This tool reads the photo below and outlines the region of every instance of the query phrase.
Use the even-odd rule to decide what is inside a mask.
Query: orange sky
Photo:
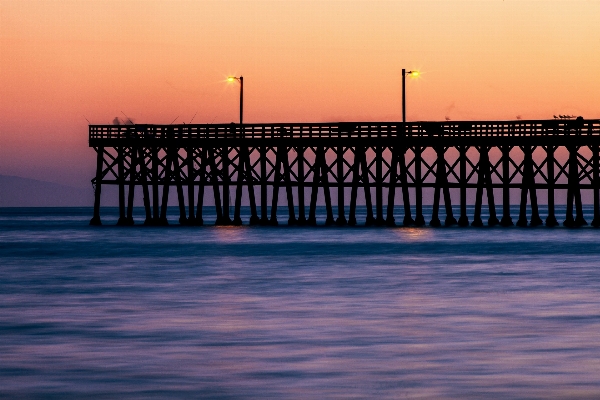
[[[554,113],[600,118],[600,2],[592,1],[352,1],[92,1],[46,1],[0,0],[0,174],[37,178],[77,186],[88,186],[94,170],[94,151],[87,148],[87,118],[93,123],[109,123],[123,112],[137,122],[152,123],[189,122],[206,123],[230,122],[238,120],[238,85],[223,82],[229,73],[245,76],[245,122],[376,120],[401,120],[400,68],[423,70],[422,78],[407,82],[408,120],[479,119],[551,118]]]

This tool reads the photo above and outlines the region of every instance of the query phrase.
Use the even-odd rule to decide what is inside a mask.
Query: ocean
[[[89,227],[92,208],[1,208],[0,217],[0,397],[23,399],[400,399],[405,398],[470,399],[600,398],[600,230],[592,228],[471,228],[285,227],[178,227],[177,208],[169,209],[170,227],[116,227],[117,208],[102,208],[103,227]],[[136,209],[136,222],[143,222],[143,209]],[[585,207],[586,219],[591,222],[591,208]],[[214,215],[205,215],[204,222],[214,221]],[[564,207],[556,213],[562,223]],[[243,218],[247,223],[249,211],[246,207]],[[519,210],[512,208],[514,222]]]

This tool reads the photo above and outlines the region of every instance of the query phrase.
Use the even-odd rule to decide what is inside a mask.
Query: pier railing
[[[582,136],[600,136],[600,120],[576,120],[487,121],[431,122],[397,123],[368,123],[360,122],[326,123],[253,124],[217,124],[161,125],[146,124],[126,125],[89,125],[89,137],[91,141],[101,139],[130,139],[134,138],[157,139],[248,138],[252,139],[279,138],[377,138],[480,137]]]

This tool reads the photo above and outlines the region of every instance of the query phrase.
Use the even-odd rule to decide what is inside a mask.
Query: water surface
[[[178,227],[115,227],[116,209],[103,209],[103,227],[88,227],[92,209],[0,209],[0,397],[35,398],[213,398],[217,399],[428,398],[599,398],[600,390],[600,231],[592,228],[418,228]],[[178,221],[175,208],[169,220]],[[138,223],[143,210],[136,210]]]

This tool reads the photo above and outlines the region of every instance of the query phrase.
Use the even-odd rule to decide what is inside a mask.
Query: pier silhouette
[[[180,214],[179,223],[186,225],[204,225],[203,212],[206,188],[212,188],[217,225],[278,224],[278,209],[287,208],[287,224],[292,225],[316,225],[317,201],[321,192],[325,200],[326,225],[425,226],[440,226],[439,210],[441,197],[446,211],[444,225],[483,226],[482,213],[484,197],[487,201],[489,218],[486,225],[518,226],[559,225],[555,209],[555,190],[566,191],[566,198],[560,198],[567,206],[563,224],[570,227],[586,225],[582,210],[582,191],[593,191],[593,226],[600,226],[600,120],[585,120],[580,117],[572,120],[563,119],[543,120],[388,123],[354,122],[310,124],[265,124],[89,125],[89,144],[97,153],[96,177],[92,180],[95,191],[94,213],[90,224],[101,225],[100,206],[103,185],[118,185],[119,225],[133,225],[135,186],[142,186],[146,225],[167,225],[167,208],[171,186],[175,189]],[[515,223],[510,213],[510,191],[520,191],[520,212]],[[423,188],[433,188],[433,207],[431,216],[423,215]],[[366,221],[356,221],[356,206],[360,193],[367,207]],[[543,190],[547,196],[548,212],[543,221],[539,213],[537,197]],[[402,196],[403,221],[396,221],[394,216],[397,188]],[[241,221],[240,211],[243,195],[249,201],[251,216],[250,221]],[[475,198],[473,215],[467,215],[468,191]],[[337,194],[337,216],[333,211],[331,191]],[[496,206],[494,188],[501,192],[501,207]],[[453,213],[452,201],[461,205],[457,220]],[[279,189],[285,189],[286,202],[280,202]],[[459,191],[458,201],[451,196],[451,189]],[[349,203],[349,214],[344,212]]]

